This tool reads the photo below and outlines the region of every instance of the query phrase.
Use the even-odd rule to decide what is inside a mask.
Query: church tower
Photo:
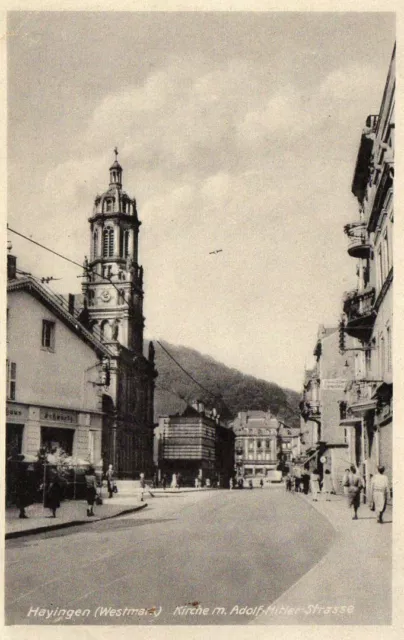
[[[129,197],[122,187],[122,168],[117,159],[118,151],[115,147],[115,160],[109,170],[109,188],[101,195],[97,195],[94,202],[93,213],[89,219],[91,236],[90,243],[90,258],[86,258],[83,291],[87,301],[89,321],[92,330],[106,343],[117,342],[137,354],[142,355],[144,322],[143,313],[143,269],[138,264],[138,241],[140,222],[137,215],[136,200]]]
[[[155,369],[153,343],[149,344],[147,359],[143,353],[143,269],[138,263],[138,241],[140,222],[137,215],[136,202],[122,188],[122,168],[117,159],[118,152],[115,148],[115,160],[109,170],[109,188],[101,195],[96,195],[92,215],[89,219],[90,229],[90,256],[85,259],[83,280],[84,306],[80,319],[108,348],[110,356],[106,358],[104,384],[100,384],[103,416],[102,455],[105,465],[112,463],[119,478],[137,478],[142,471],[151,474],[153,469],[154,390],[157,373]]]

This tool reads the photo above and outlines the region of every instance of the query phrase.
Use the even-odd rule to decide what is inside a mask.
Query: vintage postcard
[[[376,636],[393,629],[393,594],[403,589],[399,581],[393,590],[393,526],[397,521],[397,481],[393,403],[393,334],[393,271],[397,262],[395,168],[396,140],[396,12],[363,7],[350,12],[324,6],[318,11],[239,7],[157,8],[115,7],[12,9],[3,16],[6,99],[7,273],[4,277],[5,422],[4,559],[4,623],[7,638],[79,633],[106,636],[109,627],[138,638],[174,634],[209,638],[214,633],[289,637],[289,633],[347,636],[365,627]]]

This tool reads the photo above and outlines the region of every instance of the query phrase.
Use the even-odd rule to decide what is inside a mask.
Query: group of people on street
[[[383,523],[383,515],[387,506],[388,494],[388,479],[385,473],[385,468],[382,466],[378,466],[377,473],[371,477],[370,486],[370,509],[376,512],[378,523]],[[361,493],[365,488],[365,484],[363,480],[355,466],[351,465],[349,469],[346,469],[343,478],[343,482],[344,492],[347,497],[349,508],[353,508],[354,514],[352,520],[358,520],[358,512],[361,502]]]
[[[315,469],[311,472],[307,469],[302,470],[298,469],[292,474],[287,474],[285,481],[285,486],[287,491],[291,491],[302,492],[306,494],[310,492],[313,501],[318,501],[320,496],[324,496],[326,501],[329,501],[331,494],[336,493],[334,488],[330,471],[326,469],[321,480],[319,470]],[[379,466],[376,474],[371,477],[369,497],[371,510],[376,512],[377,516],[377,522],[382,524],[388,497],[388,480],[383,466]],[[361,494],[365,487],[365,483],[358,471],[355,465],[352,465],[346,469],[342,479],[343,491],[346,496],[349,508],[353,509],[353,520],[358,520],[358,512],[361,502]]]
[[[63,483],[56,468],[47,468],[44,472],[44,478],[38,489],[42,494],[43,506],[51,511],[51,518],[55,518],[58,509],[60,508],[63,497]],[[35,502],[36,494],[35,483],[28,470],[27,465],[21,465],[15,484],[15,498],[16,504],[19,510],[19,518],[26,519],[29,517],[26,512],[26,509]],[[90,465],[86,470],[84,477],[85,483],[85,496],[87,504],[87,516],[94,516],[94,505],[97,501],[102,505],[101,490],[101,485],[96,475],[94,467]],[[115,474],[111,463],[105,475],[109,499],[117,492],[115,480]]]

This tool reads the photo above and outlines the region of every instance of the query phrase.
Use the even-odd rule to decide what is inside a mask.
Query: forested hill
[[[225,405],[234,416],[240,411],[250,409],[270,411],[291,426],[299,426],[299,394],[293,390],[285,389],[272,382],[261,380],[228,367],[209,356],[203,355],[197,351],[183,346],[177,346],[161,341],[163,345],[178,362],[204,387],[216,395],[222,396]],[[218,404],[213,398],[190,379],[168,356],[155,340],[155,353],[156,367],[159,375],[156,381],[155,404],[155,421],[161,415],[168,415],[183,411],[187,403],[191,404],[195,399],[200,399],[210,408]]]

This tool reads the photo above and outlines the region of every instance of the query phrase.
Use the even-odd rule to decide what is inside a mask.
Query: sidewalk
[[[353,511],[348,508],[346,500],[343,496],[331,496],[331,501],[325,502],[321,496],[319,502],[313,502],[310,495],[296,494],[296,500],[304,500],[325,517],[335,529],[336,537],[328,553],[306,574],[269,606],[265,613],[249,624],[278,625],[288,624],[293,625],[388,625],[392,623],[392,507],[388,506],[384,514],[384,524],[377,524],[375,513],[362,503],[358,513],[358,520],[352,520]],[[293,550],[291,550],[291,561],[293,561]],[[345,607],[345,611],[341,611],[340,607]]]
[[[62,502],[55,518],[51,518],[49,509],[45,509],[41,504],[34,504],[26,509],[28,519],[19,519],[19,510],[15,507],[7,508],[5,518],[5,538],[9,539],[68,527],[82,525],[119,516],[125,514],[135,512],[146,507],[147,502],[139,502],[139,496],[128,496],[120,497],[116,496],[112,499],[104,499],[103,505],[94,506],[95,517],[87,517],[87,504],[85,500],[67,500]]]

